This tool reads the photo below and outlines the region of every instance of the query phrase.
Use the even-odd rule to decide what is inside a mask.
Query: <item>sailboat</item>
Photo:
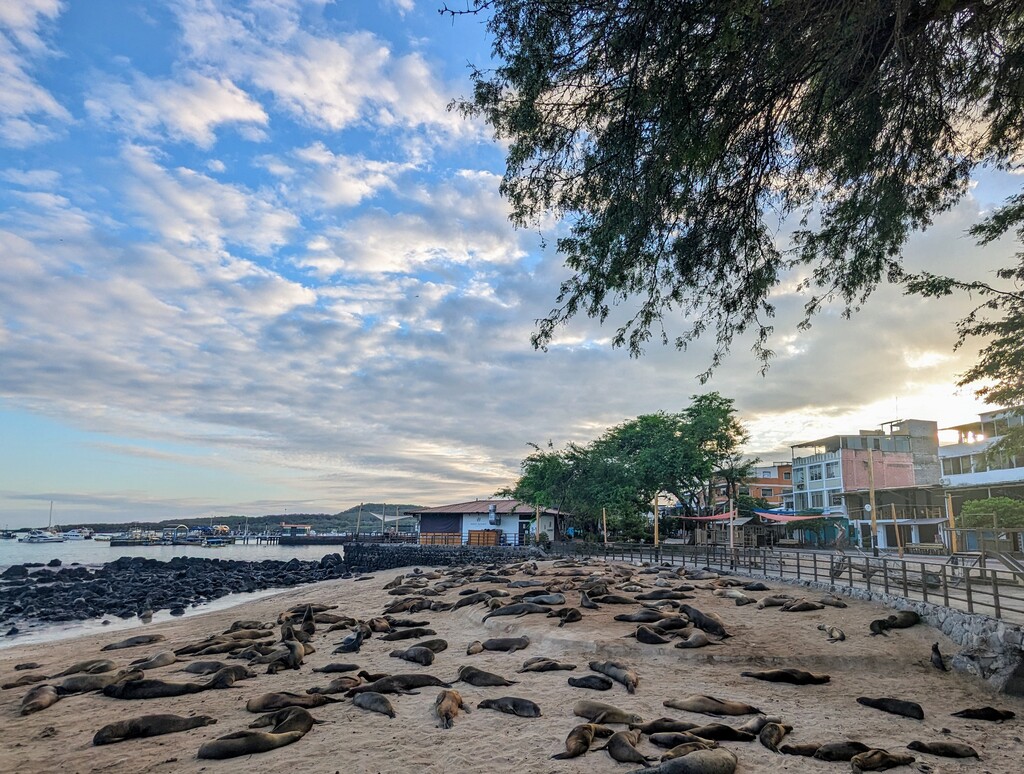
[[[55,532],[52,528],[53,501],[50,502],[49,521],[47,530],[35,529],[31,530],[26,537],[18,538],[19,542],[28,543],[48,543],[65,542],[64,536],[59,532]]]

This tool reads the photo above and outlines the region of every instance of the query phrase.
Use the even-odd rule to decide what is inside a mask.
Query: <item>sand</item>
[[[721,644],[693,651],[643,644],[621,637],[635,627],[611,619],[635,607],[612,605],[584,613],[584,621],[557,628],[557,620],[538,615],[481,621],[484,611],[475,605],[452,613],[418,612],[451,646],[428,668],[387,657],[396,644],[370,639],[359,654],[331,655],[343,632],[315,634],[316,651],[302,669],[243,681],[234,688],[169,699],[123,701],[96,694],[70,696],[39,713],[23,717],[17,713],[27,687],[0,691],[0,772],[344,772],[629,772],[637,766],[615,762],[603,751],[566,761],[550,760],[574,725],[573,704],[582,697],[609,703],[651,719],[666,716],[701,722],[724,720],[663,707],[662,700],[701,693],[752,703],[796,728],[786,740],[794,743],[854,740],[900,752],[912,740],[952,739],[968,743],[980,752],[982,761],[945,759],[918,753],[918,771],[1018,773],[1024,769],[1024,699],[996,695],[974,677],[936,671],[928,661],[933,641],[950,657],[956,645],[931,627],[918,626],[881,637],[868,636],[868,622],[892,612],[880,605],[850,600],[848,608],[799,613],[743,606],[698,589],[694,606],[719,613],[734,636]],[[294,745],[254,756],[221,761],[197,761],[195,752],[203,742],[246,727],[256,717],[245,710],[245,700],[265,692],[326,685],[333,676],[313,673],[310,668],[334,661],[353,661],[372,672],[425,672],[452,680],[459,666],[468,663],[522,682],[509,688],[480,688],[455,684],[474,711],[456,718],[453,730],[440,730],[431,709],[440,688],[423,688],[420,695],[392,697],[397,719],[361,710],[346,702],[311,710],[323,722]],[[109,632],[43,645],[25,645],[0,651],[0,683],[18,677],[14,664],[39,660],[50,674],[77,660],[100,657],[103,645],[140,632],[165,634],[167,642],[104,654],[121,664],[225,630],[236,619],[276,620],[278,612],[302,601],[339,605],[335,612],[367,619],[396,599],[381,588],[401,572],[391,570],[366,581],[338,580],[291,590],[235,608],[125,632]],[[92,735],[105,723],[140,715],[162,713],[216,715],[219,724],[180,733],[100,747],[91,746]],[[795,772],[850,771],[849,765],[774,754],[756,742],[722,744],[738,754],[741,772]],[[569,687],[566,676],[588,674],[587,661],[613,658],[635,666],[641,683],[633,696],[617,683],[611,691],[599,692]],[[831,674],[830,684],[799,687],[740,678],[740,671],[783,665]],[[916,701],[925,708],[924,722],[891,715],[856,704],[857,696],[891,696]],[[480,700],[509,695],[529,698],[541,706],[543,718],[523,719],[475,707]],[[533,642],[524,652],[465,654],[472,640],[524,634]],[[1019,717],[1001,725],[949,717],[956,710],[985,704],[1013,710]],[[577,671],[515,674],[526,658],[541,654],[580,665]],[[176,665],[150,671],[146,676],[172,680],[196,680]],[[824,622],[842,627],[848,640],[830,645],[816,626]],[[645,739],[639,747],[651,756],[662,752]],[[771,581],[770,587],[802,595],[801,590]]]

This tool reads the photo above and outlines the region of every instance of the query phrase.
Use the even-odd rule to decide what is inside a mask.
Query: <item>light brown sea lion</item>
[[[526,718],[536,718],[541,716],[541,711],[538,705],[530,700],[519,697],[506,696],[495,699],[485,699],[477,704],[477,708],[484,709],[490,708],[504,713]]]
[[[145,659],[140,659],[130,662],[131,666],[144,671],[168,666],[177,662],[177,658],[172,651],[163,651]]]
[[[138,738],[145,738],[188,730],[217,723],[217,719],[206,715],[183,717],[170,714],[154,714],[127,719],[106,725],[95,733],[92,744],[96,746],[115,743]]]
[[[109,659],[92,659],[75,663],[53,676],[55,678],[81,673],[97,674],[112,671],[116,668],[115,662]]]
[[[624,685],[630,694],[635,693],[639,680],[637,672],[631,667],[620,662],[608,660],[603,662],[595,661],[589,662],[589,668],[594,671],[601,673],[614,680]]]
[[[721,747],[713,749],[699,749],[683,756],[670,759],[655,767],[635,770],[644,774],[732,774],[736,771],[737,761],[736,755],[727,749]]]
[[[666,751],[661,757],[661,761],[664,762],[687,755],[697,750],[714,749],[718,747],[718,743],[712,740],[703,740],[684,743],[676,746]]]
[[[294,743],[304,736],[304,732],[298,731],[279,733],[250,731],[237,731],[201,745],[197,754],[199,759],[223,759],[265,752]]]
[[[586,700],[580,700],[574,705],[573,712],[576,716],[585,718],[597,724],[619,724],[634,725],[643,723],[643,718],[635,713],[628,713],[612,705]]]
[[[468,646],[466,651],[467,655],[474,655],[483,652],[484,648],[482,642],[478,640],[473,642]]]
[[[342,676],[334,679],[327,686],[315,686],[306,690],[306,694],[325,694],[330,695],[344,693],[362,684],[362,678],[351,676]]]
[[[84,674],[74,675],[64,679],[57,687],[58,692],[63,696],[82,693],[86,693],[103,690],[107,686],[122,681],[143,680],[144,672],[138,668],[131,670],[121,670],[115,673],[95,674]]]
[[[698,630],[691,630],[691,632],[682,639],[676,643],[675,647],[681,649],[687,649],[704,647],[718,644],[710,639],[705,632]]]
[[[458,714],[459,710],[469,713],[470,709],[464,702],[459,692],[455,690],[447,689],[441,691],[435,700],[434,707],[434,712],[440,720],[440,727],[444,729],[449,729],[453,727],[453,720]]]
[[[309,709],[340,701],[329,696],[318,694],[300,694],[289,692],[275,692],[263,694],[248,700],[246,704],[246,710],[252,713],[263,713],[295,706]]]
[[[106,651],[130,648],[164,641],[167,638],[161,634],[152,634],[148,635],[140,635],[128,638],[119,642],[109,644],[101,648],[101,651]]]
[[[305,708],[290,706],[261,716],[248,725],[250,729],[265,727],[273,727],[273,733],[281,733],[293,731],[301,731],[305,733],[312,729],[312,726],[324,722],[314,718]]]
[[[627,731],[616,731],[604,746],[594,749],[598,750],[606,750],[611,757],[618,762],[639,763],[646,766],[648,761],[657,760],[657,757],[647,757],[635,748],[641,737],[640,731]]]
[[[739,730],[758,735],[767,723],[781,723],[781,717],[771,716],[759,715],[749,719],[745,722],[737,727]]]
[[[356,694],[352,701],[353,705],[362,709],[387,715],[392,719],[396,717],[395,710],[387,697],[380,693],[371,691],[367,691]]]
[[[829,642],[832,643],[843,641],[846,639],[845,634],[839,627],[825,624],[818,624],[817,629],[826,633]]]
[[[774,595],[772,596],[764,597],[757,602],[757,609],[763,609],[769,607],[781,607],[791,600],[791,597],[778,595]]]
[[[49,679],[45,674],[26,674],[11,682],[6,683],[0,686],[0,689],[6,690],[34,684]]]
[[[824,684],[830,682],[830,676],[814,674],[806,671],[792,668],[775,669],[756,671],[748,671],[740,672],[741,676],[748,677],[764,681],[786,683],[797,685]]]
[[[693,695],[680,699],[671,699],[663,701],[663,705],[670,708],[711,715],[734,716],[750,714],[761,714],[761,710],[749,704],[730,700],[724,700],[704,695]]]
[[[792,731],[793,726],[772,722],[766,724],[760,731],[758,735],[759,740],[764,747],[775,753],[779,753],[778,746],[787,733]]]
[[[670,749],[686,744],[699,743],[710,743],[714,746],[718,746],[716,741],[705,738],[703,738],[690,731],[665,731],[661,732],[656,732],[649,735],[649,741],[653,744],[659,747]],[[700,728],[699,725],[694,728]]]
[[[614,731],[604,726],[590,723],[578,725],[571,730],[565,741],[566,751],[551,756],[552,759],[568,759],[577,757],[586,753],[590,748],[595,737],[610,737]]]
[[[571,671],[577,670],[577,665],[558,661],[543,657],[534,657],[524,662],[523,667],[516,671],[520,673],[527,672]]]
[[[957,758],[968,758],[970,757],[981,758],[974,748],[966,744],[948,741],[944,741],[930,742],[913,741],[908,744],[907,748],[913,750],[944,757]]]
[[[435,655],[433,651],[427,648],[413,646],[404,650],[394,650],[389,653],[389,656],[425,666],[429,666],[433,664]]]
[[[915,758],[909,754],[897,753],[891,753],[883,749],[872,749],[854,756],[850,760],[853,772],[874,771],[881,771],[914,763]]]
[[[48,684],[44,684],[35,686],[26,693],[22,700],[20,707],[20,715],[26,715],[31,714],[47,708],[59,701],[61,697],[56,687]]]
[[[825,609],[823,604],[815,602],[811,602],[805,599],[789,601],[780,608],[782,612],[805,612]]]
[[[15,665],[14,668],[15,671],[20,671],[32,669],[37,669],[42,667],[46,665],[36,662],[24,662]]]

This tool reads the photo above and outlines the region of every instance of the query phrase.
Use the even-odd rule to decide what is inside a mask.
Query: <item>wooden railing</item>
[[[1010,570],[985,566],[975,557],[956,556],[940,559],[912,559],[764,548],[731,548],[716,545],[698,546],[663,545],[659,547],[625,543],[609,544],[575,542],[558,544],[555,550],[568,555],[601,557],[610,560],[688,565],[726,572],[733,571],[786,581],[807,580],[832,586],[863,589],[930,603],[1017,623],[1024,623],[1024,577]]]

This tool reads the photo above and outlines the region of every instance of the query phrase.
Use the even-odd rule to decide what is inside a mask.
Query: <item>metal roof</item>
[[[485,499],[418,509],[407,511],[408,514],[422,515],[427,514],[451,514],[455,515],[476,514],[486,515],[490,510],[489,506],[493,504],[498,515],[514,515],[532,517],[536,511],[535,507],[517,500],[507,499]],[[545,515],[563,515],[556,509],[542,508],[541,513]]]

